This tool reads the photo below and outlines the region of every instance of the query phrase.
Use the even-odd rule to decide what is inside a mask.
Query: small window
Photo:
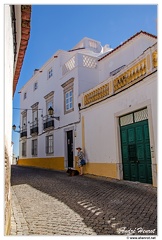
[[[48,74],[47,79],[51,78],[53,75],[53,73],[52,68],[48,70]]]
[[[53,148],[54,149],[53,139],[53,135],[48,135],[50,136],[46,136],[46,154],[51,154],[54,152]]]
[[[38,82],[35,82],[34,85],[34,92],[38,87]]]
[[[25,91],[24,96],[24,101],[27,97],[27,93]]]

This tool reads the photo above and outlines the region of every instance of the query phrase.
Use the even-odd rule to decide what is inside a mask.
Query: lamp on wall
[[[15,123],[12,127],[13,131],[19,133],[20,133],[20,130],[16,130],[16,126]],[[19,127],[20,129],[20,126]]]
[[[59,121],[60,121],[60,117],[59,116],[55,117],[57,116],[53,116],[54,112],[53,108],[51,106],[48,110],[48,114],[52,117],[50,118],[54,118]]]

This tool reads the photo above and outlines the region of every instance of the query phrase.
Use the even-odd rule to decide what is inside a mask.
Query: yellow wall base
[[[43,168],[59,170],[65,170],[64,165],[64,157],[55,157],[51,158],[37,158],[19,159],[18,161],[18,165],[25,166],[33,166]],[[98,176],[102,176],[114,178],[117,178],[117,164],[113,163],[87,163],[84,167],[84,173],[97,175]],[[75,167],[75,169],[79,170],[78,164],[76,162]],[[75,161],[77,161],[77,157],[75,157]]]
[[[103,176],[113,178],[117,178],[117,164],[113,163],[87,163],[84,167],[84,172],[89,174],[93,174],[99,176]]]
[[[117,164],[113,163],[87,163],[83,168],[84,173],[87,174],[91,174],[99,176],[103,176],[117,179]],[[76,165],[76,169],[79,170],[79,168],[77,164]]]
[[[18,161],[18,165],[25,166],[33,166],[43,168],[59,170],[64,170],[64,157],[54,157],[52,158],[36,158],[20,159]]]

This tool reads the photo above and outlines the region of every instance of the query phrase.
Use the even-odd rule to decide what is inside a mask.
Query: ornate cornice
[[[54,91],[52,91],[43,97],[46,99],[47,99],[53,96],[54,95]]]

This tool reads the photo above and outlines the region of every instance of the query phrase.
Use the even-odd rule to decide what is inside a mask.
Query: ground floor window
[[[48,135],[50,136],[46,136],[46,154],[52,154],[54,151],[53,135]]]
[[[26,154],[26,142],[23,142],[22,145],[22,156],[24,156],[25,158]]]
[[[33,139],[35,140],[32,140],[32,155],[35,156],[37,155],[37,139]]]

